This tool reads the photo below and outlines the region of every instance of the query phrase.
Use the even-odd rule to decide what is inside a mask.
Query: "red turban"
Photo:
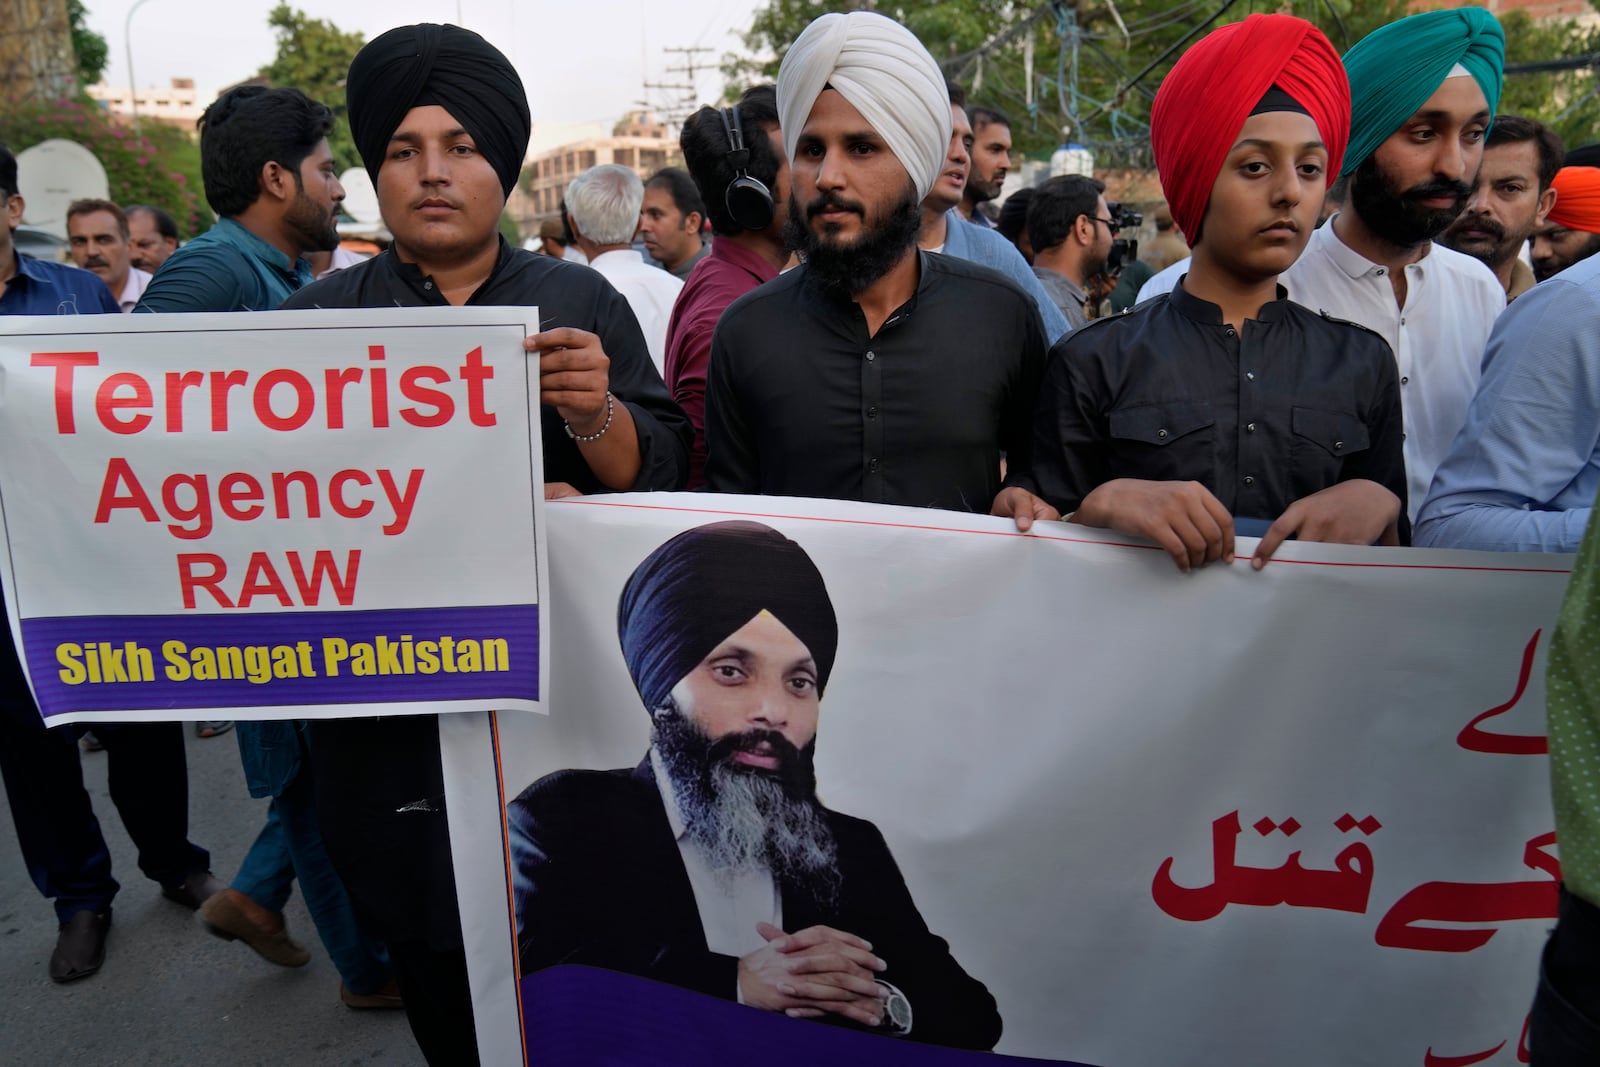
[[[1548,217],[1549,222],[1567,229],[1600,234],[1600,167],[1568,166],[1560,169],[1551,185],[1557,192],[1556,202]]]
[[[1191,244],[1198,240],[1207,202],[1223,163],[1247,118],[1268,90],[1276,85],[1302,106],[1313,119],[1328,150],[1328,180],[1339,173],[1350,131],[1351,101],[1347,74],[1334,47],[1313,24],[1290,15],[1257,15],[1220,28],[1198,41],[1181,57],[1159,87],[1152,109],[1151,141],[1164,192],[1175,221]]]

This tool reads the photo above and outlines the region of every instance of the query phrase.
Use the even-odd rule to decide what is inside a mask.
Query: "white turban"
[[[822,14],[800,34],[782,61],[777,81],[777,104],[787,154],[793,162],[798,139],[816,101],[825,86],[834,89],[861,114],[884,141],[912,179],[919,203],[928,194],[944,164],[952,133],[951,114],[947,85],[938,64],[910,30],[886,17],[869,11]]]

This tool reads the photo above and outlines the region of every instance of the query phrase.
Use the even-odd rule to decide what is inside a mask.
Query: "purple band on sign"
[[[814,1067],[819,1064],[871,1064],[875,1067],[968,1067],[1055,1063],[1091,1067],[1075,1061],[1024,1058],[938,1047],[906,1038],[882,1036],[766,1012],[636,976],[580,966],[559,966],[537,972],[521,979],[522,1009],[527,1063],[583,1067],[590,1065],[650,1064],[665,1067],[758,1063],[763,1067]]]
[[[540,699],[538,663],[540,610],[537,604],[359,611],[139,616],[33,617],[22,622],[24,653],[44,718],[68,712],[471,700]]]

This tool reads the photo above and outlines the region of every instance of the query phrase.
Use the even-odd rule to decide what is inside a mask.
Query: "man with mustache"
[[[132,266],[153,275],[179,246],[177,225],[171,214],[162,208],[148,205],[135,205],[126,209],[129,230]]]
[[[813,765],[820,704],[837,654],[838,624],[823,578],[804,550],[773,528],[736,520],[690,529],[660,546],[635,569],[618,600],[618,633],[628,669],[651,720],[651,749],[636,769],[558,771],[532,784],[508,806],[522,973],[563,964],[591,965],[651,978],[752,1007],[954,1048],[991,1049],[1002,1031],[993,996],[954,961],[947,943],[926,928],[882,835],[871,823],[832,811],[818,800]]]
[[[979,106],[967,110],[966,117],[970,122],[972,135],[970,170],[966,178],[963,194],[957,208],[961,219],[988,229],[995,225],[977,208],[980,204],[993,201],[999,197],[1006,177],[1011,167],[1012,139],[1009,120],[1004,114],[993,109]]]
[[[780,124],[791,166],[788,237],[804,264],[732,303],[717,325],[707,386],[707,486],[713,491],[848,499],[983,512],[1012,517],[1020,530],[1057,514],[1031,492],[1029,428],[1046,346],[1037,305],[1000,273],[946,256],[918,253],[921,206],[944,167],[953,129],[947,87],[938,65],[910,31],[882,15],[860,12],[822,15],[803,31],[784,57],[776,86]],[[973,330],[974,309],[981,309],[983,329]]]
[[[1439,243],[1480,260],[1494,272],[1511,301],[1533,287],[1536,281],[1534,271],[1520,258],[1520,253],[1538,227],[1542,227],[1557,197],[1551,185],[1561,165],[1563,150],[1560,138],[1540,122],[1518,116],[1498,115],[1486,138],[1482,162],[1472,196],[1463,212],[1439,238]]]
[[[1600,365],[1600,256],[1591,256],[1539,282],[1497,321],[1483,360],[1483,376],[1464,425],[1437,472],[1417,522],[1418,545],[1505,551],[1571,552],[1578,550],[1600,483],[1600,391],[1593,371]],[[1558,197],[1549,221],[1559,226],[1589,226],[1600,234],[1600,169],[1568,166],[1559,171],[1552,185]]]
[[[962,188],[969,187],[968,173],[974,164],[974,135],[964,106],[965,92],[953,83],[948,86],[951,109],[952,133],[943,168],[922,203],[922,214],[917,243],[925,251],[950,255],[999,271],[1030,295],[1039,311],[1047,340],[1053,343],[1072,328],[1070,317],[1055,303],[1041,279],[1030,272],[1027,262],[1013,244],[993,229],[980,213],[981,225],[967,227],[959,209]]]
[[[122,209],[110,201],[84,198],[69,205],[67,213],[67,229],[70,254],[76,264],[101,278],[116,298],[123,313],[131,312],[151,280],[151,273],[131,266],[130,255],[129,221]]]
[[[1310,22],[1284,15],[1254,15],[1206,36],[1184,54],[1161,85],[1152,108],[1151,142],[1167,201],[1193,252],[1191,267],[1171,293],[1078,330],[1052,349],[1037,423],[1036,472],[1044,497],[1077,522],[1155,540],[1183,571],[1217,560],[1232,562],[1235,532],[1262,534],[1252,565],[1263,567],[1284,538],[1351,544],[1400,543],[1406,491],[1398,378],[1390,350],[1372,331],[1320,315],[1287,299],[1279,278],[1309,240],[1330,174],[1338,169],[1349,125],[1349,91],[1336,51]]]
[[[1351,48],[1344,58],[1352,99],[1351,137],[1341,173],[1350,176],[1348,206],[1313,234],[1305,252],[1281,278],[1291,300],[1375,331],[1388,342],[1398,362],[1405,423],[1405,457],[1412,519],[1426,494],[1434,471],[1463,422],[1478,380],[1482,352],[1496,317],[1505,306],[1505,292],[1489,269],[1470,257],[1432,243],[1465,208],[1482,156],[1484,140],[1501,93],[1505,37],[1495,17],[1481,8],[1467,7],[1415,15],[1380,27]]]
[[[1556,203],[1541,226],[1534,231],[1531,250],[1534,276],[1543,282],[1600,251],[1600,167],[1572,162],[1584,150],[1580,149],[1568,156],[1567,164],[1558,171],[1552,183],[1556,194]]]
[[[1083,175],[1054,177],[1036,189],[1028,207],[1026,221],[1029,243],[1034,253],[1033,269],[1075,330],[1087,324],[1085,283],[1091,278],[1105,271],[1115,237],[1103,192],[1105,183]]]
[[[219,222],[169,256],[134,310],[141,312],[223,312],[276,309],[296,290],[312,281],[312,273],[302,253],[338,246],[337,219],[344,193],[327,138],[334,122],[331,112],[296,89],[241,86],[227,91],[209,106],[199,122],[202,166],[207,200]]]

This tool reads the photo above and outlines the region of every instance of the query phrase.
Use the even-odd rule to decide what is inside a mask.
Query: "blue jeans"
[[[368,994],[381,990],[393,976],[385,946],[362,929],[355,917],[347,891],[327,855],[318,820],[306,752],[302,751],[302,767],[293,780],[271,801],[266,821],[231,886],[271,912],[282,912],[297,878],[320,939],[347,987],[355,993]]]

